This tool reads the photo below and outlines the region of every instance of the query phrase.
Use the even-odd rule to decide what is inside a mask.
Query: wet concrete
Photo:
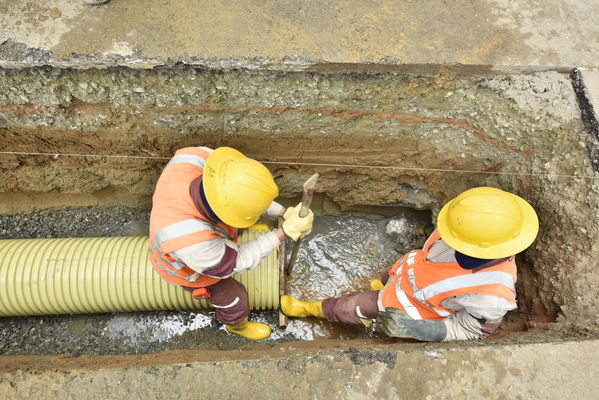
[[[223,326],[216,321],[213,311],[194,312],[161,311],[145,313],[131,313],[3,318],[0,325],[0,355],[24,355],[31,354],[80,356],[86,354],[144,354],[176,349],[231,350],[255,346],[251,342],[225,331]],[[431,229],[429,213],[397,208],[392,217],[386,216],[317,215],[312,233],[302,241],[296,265],[289,279],[289,293],[305,298],[319,299],[348,292],[368,289],[368,282],[390,266],[398,256],[396,239],[385,233],[390,221],[405,227],[402,236],[410,237]],[[85,208],[43,212],[23,215],[0,216],[0,236],[5,239],[16,238],[146,235],[149,210],[119,207],[104,209]],[[258,346],[268,348],[278,343],[301,340],[373,338],[379,336],[361,327],[350,327],[315,319],[291,319],[286,328],[277,328],[277,313],[272,312],[253,312],[251,319],[267,323],[274,329],[271,337]]]

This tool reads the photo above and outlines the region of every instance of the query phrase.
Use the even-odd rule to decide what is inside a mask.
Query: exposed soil
[[[58,154],[64,153],[143,156],[156,158],[79,157],[36,155],[0,155],[1,214],[14,214],[70,206],[128,205],[147,210],[154,185],[167,158],[178,148],[188,145],[232,146],[268,164],[285,198],[294,198],[306,177],[315,172],[321,173],[318,191],[327,194],[316,200],[320,209],[337,213],[365,206],[386,210],[402,206],[432,212],[433,220],[441,205],[465,189],[482,185],[499,187],[522,196],[536,208],[542,225],[536,242],[519,257],[519,314],[511,314],[504,326],[509,330],[526,330],[540,323],[558,320],[559,324],[549,324],[550,336],[595,337],[599,279],[595,254],[599,253],[599,188],[587,144],[594,139],[585,129],[569,77],[553,72],[524,75],[494,75],[470,77],[447,74],[337,74],[217,71],[186,67],[137,71],[120,68],[101,70],[59,70],[45,67],[22,70],[0,70],[0,136],[4,150]],[[5,235],[19,234],[27,217],[35,227],[41,217],[29,214],[6,223]],[[46,220],[59,219],[48,232],[75,232],[57,213]],[[85,233],[105,234],[113,231],[91,226],[86,232],[85,218],[72,217]],[[138,230],[141,225],[116,219],[124,234]],[[196,317],[171,315],[173,320],[194,326],[201,322]],[[93,208],[92,225],[106,214]],[[42,232],[34,228],[27,234],[38,235]],[[130,216],[134,219],[142,216],[135,210]],[[337,337],[352,338],[350,332]],[[65,328],[56,322],[57,331]]]

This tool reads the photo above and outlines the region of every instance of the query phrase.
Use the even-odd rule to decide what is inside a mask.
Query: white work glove
[[[286,235],[295,241],[307,235],[311,231],[313,223],[314,215],[310,209],[308,215],[302,218],[299,214],[301,207],[301,202],[297,206],[288,208],[284,214],[283,217],[282,229]]]

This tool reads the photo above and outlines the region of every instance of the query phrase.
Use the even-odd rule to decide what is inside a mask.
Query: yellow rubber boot
[[[320,318],[324,318],[324,315],[322,307],[322,301],[301,301],[296,298],[291,296],[283,295],[280,300],[281,304],[281,308],[284,314],[291,317],[297,317],[302,318],[312,316]]]
[[[226,329],[230,332],[244,337],[248,339],[256,341],[265,339],[269,337],[271,333],[271,329],[268,325],[258,322],[251,322],[246,318],[241,322],[237,324],[233,325],[226,325]]]
[[[381,280],[377,279],[372,279],[370,282],[370,286],[372,290],[376,291],[381,290],[384,288],[384,285]]]

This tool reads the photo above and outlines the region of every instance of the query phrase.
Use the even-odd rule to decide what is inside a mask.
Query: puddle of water
[[[329,297],[336,297],[350,292],[369,290],[369,280],[378,277],[395,262],[398,254],[395,250],[396,243],[385,233],[389,218],[360,217],[356,216],[328,216],[318,215],[315,219],[312,233],[302,240],[296,263],[288,280],[288,293],[303,300],[319,300]],[[322,338],[343,339],[369,337],[371,335],[366,328],[333,323],[313,318],[307,319],[289,319],[289,324],[282,332],[298,340],[311,340]]]
[[[129,315],[125,314],[115,314],[107,323],[107,337],[114,340],[121,340],[132,344],[139,341],[162,342],[185,333],[185,332],[192,331],[202,328],[211,327],[215,322],[212,316],[199,313],[191,313],[189,314],[174,314],[154,316],[139,315],[140,318],[133,318]]]
[[[394,248],[394,242],[384,233],[388,218],[376,218],[345,216],[344,217],[318,216],[315,221],[312,233],[302,241],[297,260],[288,281],[288,292],[303,299],[314,300],[337,296],[353,291],[368,290],[370,280],[378,276],[392,265],[398,255]]]

